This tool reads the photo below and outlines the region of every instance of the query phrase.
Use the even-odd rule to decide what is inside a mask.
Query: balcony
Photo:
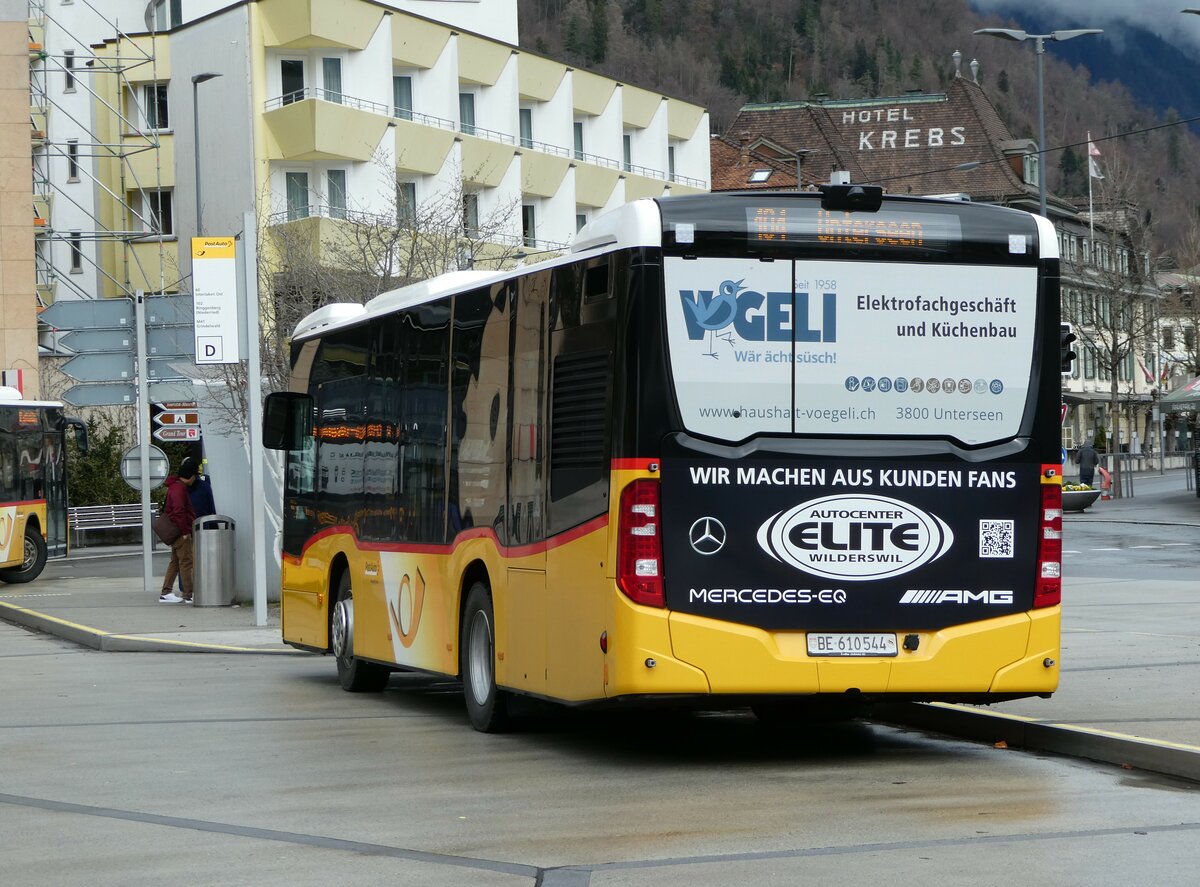
[[[390,106],[318,88],[308,88],[266,101],[264,109],[264,117],[271,140],[267,147],[270,160],[339,160],[367,161],[373,158],[389,124],[393,110]]]
[[[296,3],[291,0],[265,0],[259,3],[265,46],[301,50],[319,47],[335,47],[354,50],[363,50],[377,31],[385,13],[384,8],[367,3],[341,4],[311,0]]]

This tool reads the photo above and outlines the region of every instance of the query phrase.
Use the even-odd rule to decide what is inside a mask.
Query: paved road
[[[356,696],[340,691],[328,660],[300,657],[100,653],[0,623],[0,833],[4,849],[3,881],[13,885],[250,884],[540,885],[558,887],[859,884],[917,880],[923,885],[1100,884],[1193,885],[1200,852],[1200,790],[1193,784],[1050,756],[1040,756],[877,725],[854,725],[783,736],[765,731],[748,715],[533,718],[518,734],[488,737],[469,730],[456,687],[426,678],[397,678],[382,696]]]

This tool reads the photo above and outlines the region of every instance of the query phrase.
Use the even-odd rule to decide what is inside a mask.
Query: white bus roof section
[[[598,217],[578,232],[568,254],[533,265],[499,271],[465,270],[451,272],[375,296],[366,306],[351,304],[331,304],[315,311],[299,322],[293,333],[293,340],[298,341],[364,320],[423,304],[457,293],[487,286],[520,276],[532,270],[547,270],[585,258],[590,253],[598,255],[620,249],[662,246],[662,216],[654,199],[645,198],[619,207]]]
[[[1048,219],[1042,216],[1034,214],[1034,218],[1037,224],[1039,241],[1038,247],[1040,259],[1056,259],[1060,258],[1059,244],[1056,231],[1052,222]]]
[[[346,325],[364,317],[367,310],[364,305],[345,303],[337,303],[324,306],[312,312],[298,323],[293,334],[294,339],[306,338],[329,327]]]
[[[578,231],[571,246],[572,254],[602,247],[611,247],[615,249],[638,247],[659,247],[662,241],[662,223],[660,210],[656,201],[647,197],[621,206],[594,219]]]

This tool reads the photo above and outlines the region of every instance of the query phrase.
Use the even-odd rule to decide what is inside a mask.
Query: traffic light
[[[1067,376],[1071,375],[1073,362],[1077,355],[1071,348],[1077,337],[1073,334],[1071,323],[1060,323],[1060,371],[1062,375]]]

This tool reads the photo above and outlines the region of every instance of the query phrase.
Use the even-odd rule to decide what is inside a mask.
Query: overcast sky
[[[1192,56],[1200,60],[1200,16],[1180,14],[1180,10],[1186,8],[1200,8],[1200,0],[1086,0],[1026,0],[1022,3],[1011,0],[971,0],[973,6],[984,11],[999,11],[1020,24],[1019,10],[1022,6],[1036,10],[1042,18],[1054,15],[1062,15],[1062,27],[1069,27],[1074,23],[1089,27],[1110,28],[1122,21],[1133,22],[1143,27]],[[1120,32],[1106,35],[1116,43],[1120,42]]]

